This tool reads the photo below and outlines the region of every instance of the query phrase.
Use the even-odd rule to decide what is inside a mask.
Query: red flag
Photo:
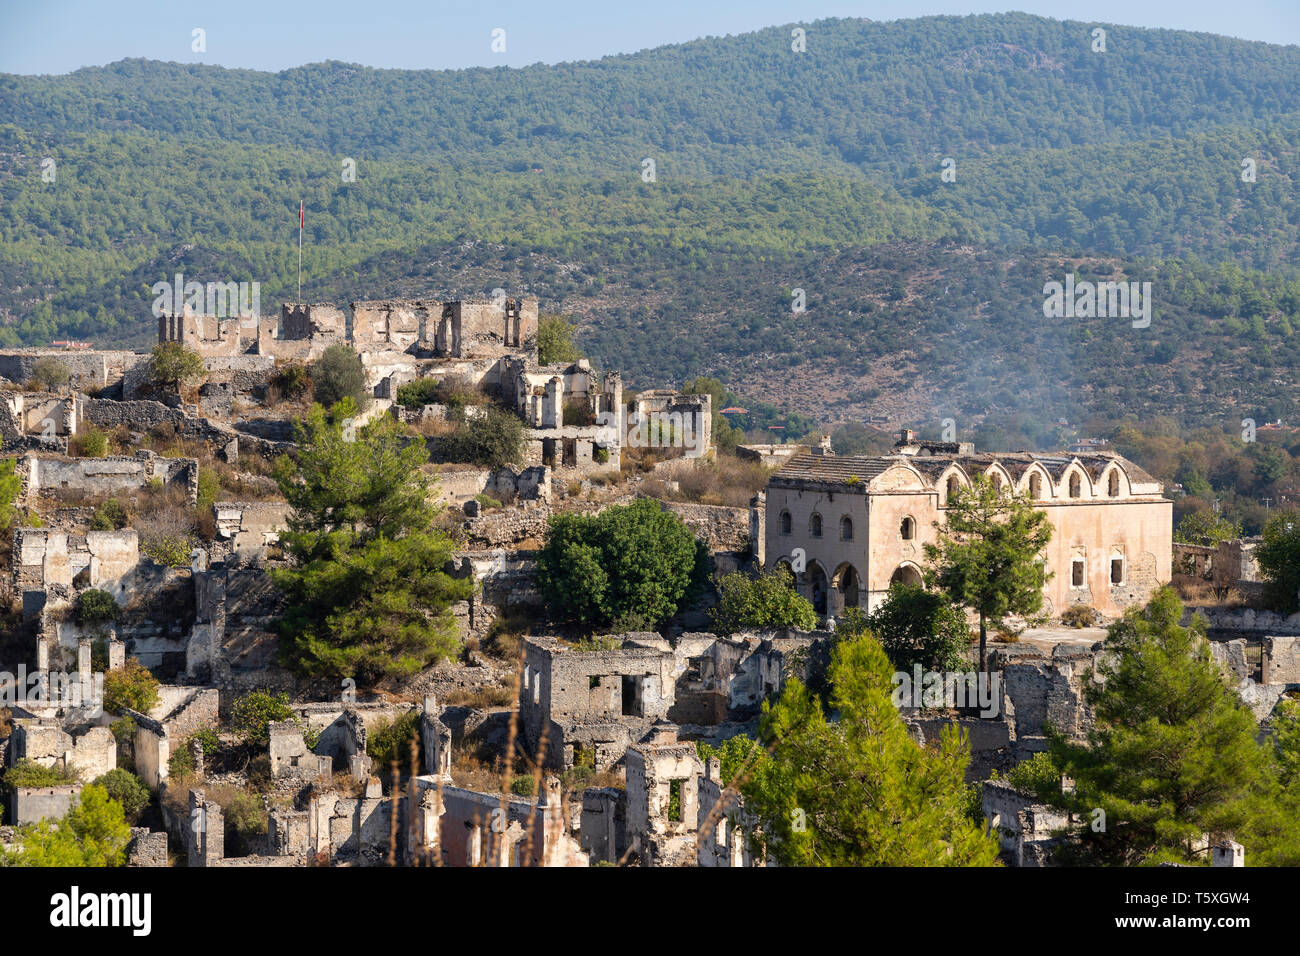
[[[300,200],[300,229],[305,227],[305,222],[303,204]]]

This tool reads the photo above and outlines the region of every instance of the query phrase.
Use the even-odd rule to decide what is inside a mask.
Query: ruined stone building
[[[528,426],[526,457],[528,463],[554,467],[619,467],[623,434],[611,424],[618,421],[623,400],[621,374],[615,371],[596,373],[587,359],[566,365],[538,366],[534,354],[503,358],[499,385],[506,401],[512,405]]]
[[[343,309],[331,304],[284,303],[279,317],[243,316],[227,318],[186,312],[159,316],[158,343],[179,342],[205,356],[231,356],[248,353],[303,360],[315,359],[330,345],[345,341],[359,352],[378,351],[408,352],[421,357],[460,358],[496,357],[510,350],[536,348],[538,306],[536,298],[492,298],[480,297],[446,301],[397,299],[353,302],[350,319]]]
[[[807,568],[797,576],[798,587],[822,614],[840,615],[845,607],[875,608],[893,582],[920,584],[925,561],[923,545],[937,541],[936,522],[944,522],[949,496],[983,473],[1003,488],[1028,494],[1049,517],[1053,534],[1044,557],[1052,577],[1045,586],[1044,612],[1057,616],[1073,604],[1084,604],[1112,617],[1130,605],[1145,603],[1156,586],[1171,580],[1172,502],[1162,497],[1162,484],[1118,454],[1065,455],[1027,452],[977,454],[969,443],[921,443],[906,431],[894,454],[882,456],[799,455],[791,459],[771,477],[761,503],[764,564],[792,566],[795,549],[803,549]]]

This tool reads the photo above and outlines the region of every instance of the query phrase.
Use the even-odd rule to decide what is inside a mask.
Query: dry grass
[[[450,706],[465,706],[474,709],[486,709],[509,706],[515,702],[515,695],[510,687],[498,685],[482,685],[472,688],[457,688],[446,694],[445,703]]]
[[[1171,583],[1181,600],[1187,605],[1225,607],[1253,607],[1256,602],[1236,587],[1216,585],[1212,582],[1188,575],[1174,574]]]
[[[643,483],[642,488],[646,493],[663,500],[696,503],[707,505],[746,508],[756,493],[765,488],[771,472],[770,468],[758,462],[751,462],[720,454],[713,460],[698,460],[691,464],[676,465],[671,475],[659,474]],[[672,487],[668,482],[675,482],[677,487]]]

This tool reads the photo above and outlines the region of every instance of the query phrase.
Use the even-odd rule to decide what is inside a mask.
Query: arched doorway
[[[851,564],[845,563],[837,569],[832,581],[837,597],[835,609],[836,613],[842,613],[844,609],[859,606],[860,592],[860,579],[855,569]]]
[[[809,598],[816,612],[820,615],[825,615],[827,611],[827,604],[828,584],[826,575],[820,564],[814,563],[808,568]]]
[[[914,564],[901,564],[895,571],[891,577],[890,584],[903,584],[917,587],[922,586],[923,582],[922,576],[918,568]]]

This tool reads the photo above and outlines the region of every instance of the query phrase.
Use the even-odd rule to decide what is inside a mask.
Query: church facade
[[[969,443],[918,442],[906,430],[893,455],[875,456],[796,455],[770,477],[764,497],[762,562],[767,566],[804,564],[796,585],[821,613],[839,617],[846,607],[875,608],[896,580],[920,585],[925,564],[924,544],[937,542],[936,524],[945,522],[949,496],[981,474],[1018,493],[1028,494],[1051,522],[1052,536],[1044,557],[1053,575],[1044,587],[1044,611],[1055,618],[1070,606],[1083,603],[1107,617],[1117,617],[1126,607],[1145,603],[1157,586],[1170,580],[1172,559],[1172,502],[1162,496],[1163,484],[1118,454],[976,453]]]

